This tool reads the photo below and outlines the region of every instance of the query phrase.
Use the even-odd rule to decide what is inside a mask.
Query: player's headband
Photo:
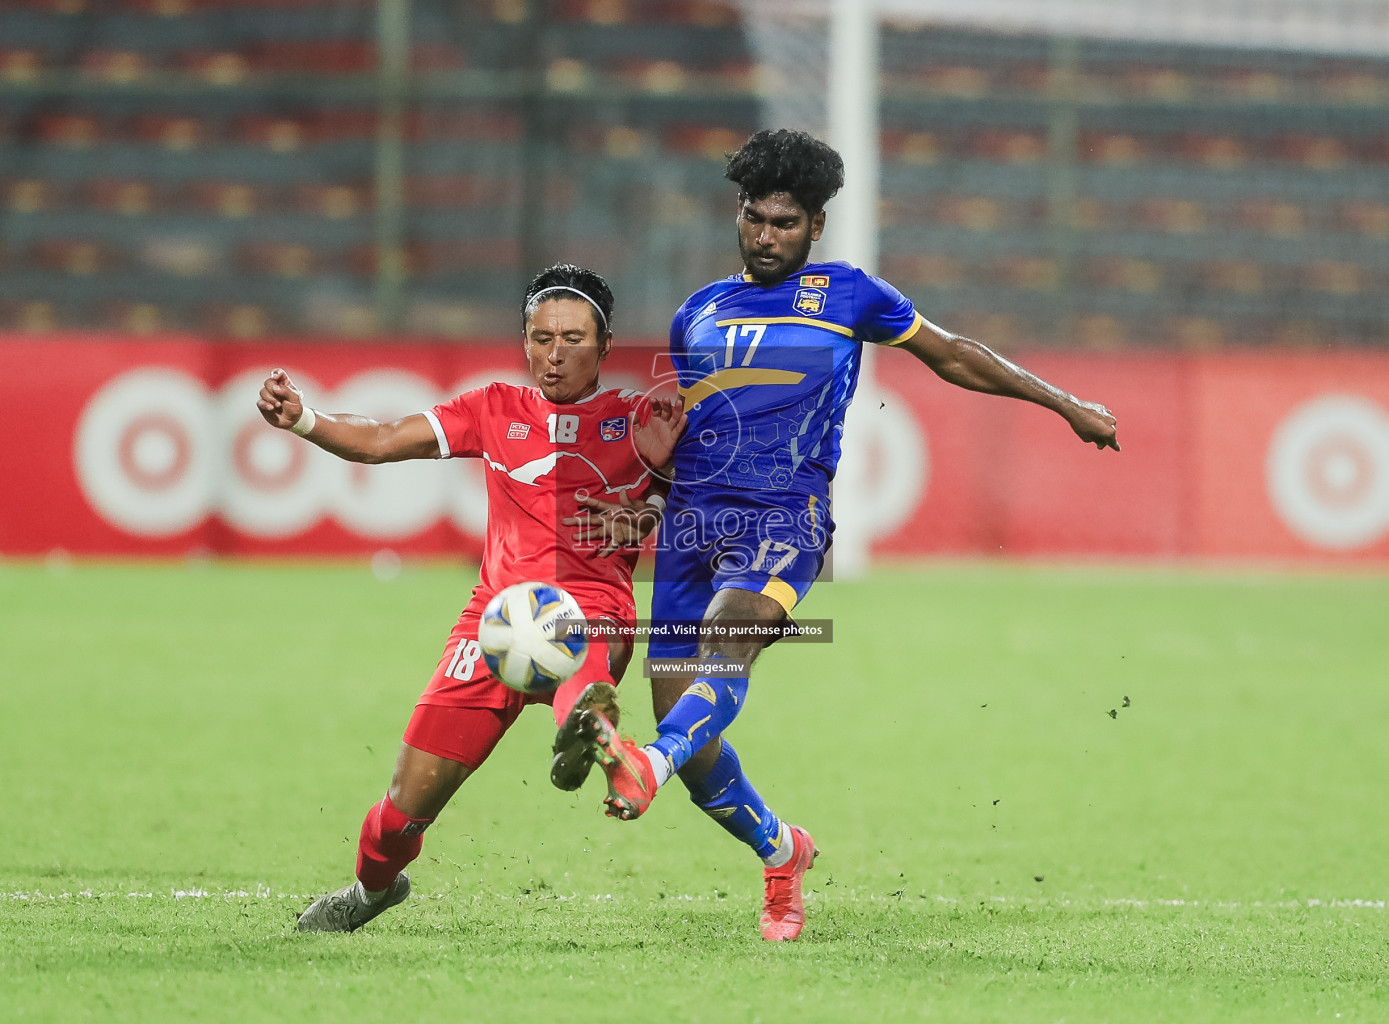
[[[527,304],[527,318],[533,315],[543,297],[551,292],[562,291],[569,292],[580,297],[592,305],[598,315],[603,331],[608,331],[607,318],[596,301],[584,292],[569,286],[550,286],[536,293]]]

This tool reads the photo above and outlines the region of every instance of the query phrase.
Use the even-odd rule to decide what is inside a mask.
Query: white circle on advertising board
[[[443,512],[447,485],[438,465],[422,460],[382,465],[348,465],[332,484],[332,510],[336,519],[353,531],[371,538],[396,538],[408,536],[433,525]],[[416,374],[398,370],[382,369],[361,373],[343,382],[334,392],[336,406],[386,422],[431,409],[437,402],[437,388]]]
[[[1349,550],[1373,543],[1389,532],[1389,418],[1378,405],[1360,395],[1323,395],[1299,406],[1279,424],[1272,436],[1266,463],[1268,493],[1275,511],[1291,530],[1310,545],[1333,550]]]
[[[196,526],[206,515],[212,492],[215,462],[205,389],[199,381],[179,371],[159,366],[132,370],[109,381],[87,404],[77,426],[74,441],[74,460],[80,488],[100,516],[128,533],[150,537],[171,536]]]
[[[276,429],[265,422],[255,404],[265,374],[251,370],[227,381],[216,395],[214,412],[220,461],[217,469],[216,508],[230,525],[255,537],[274,538],[293,536],[313,526],[324,513],[327,493],[344,466],[334,457],[287,430]],[[289,375],[311,406],[328,406],[333,402],[311,379],[290,369]]]

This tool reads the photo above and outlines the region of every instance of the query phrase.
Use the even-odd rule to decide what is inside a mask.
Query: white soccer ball
[[[583,613],[571,595],[554,584],[531,581],[509,585],[493,597],[484,610],[478,633],[478,639],[484,660],[492,673],[510,688],[529,694],[550,692],[574,675],[586,657],[589,642],[580,628],[583,623]]]

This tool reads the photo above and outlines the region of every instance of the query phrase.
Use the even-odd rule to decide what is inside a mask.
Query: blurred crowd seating
[[[1373,345],[1389,342],[1389,61],[1101,42],[1083,42],[1067,64],[1056,59],[1054,40],[972,34],[901,23],[884,34],[884,271],[948,323],[983,335],[1096,346]],[[1053,139],[1074,136],[1070,159],[1053,159]]]
[[[622,330],[659,335],[688,291],[732,270],[732,199],[720,163],[761,121],[761,96],[785,86],[756,62],[736,4],[714,0],[412,0],[408,90],[400,119],[382,118],[374,0],[9,0],[0,18],[0,330],[116,329],[141,333],[192,330],[216,336],[405,334],[456,336],[514,331],[516,297],[531,272],[555,258],[590,263],[612,280]],[[1087,41],[1059,60],[1055,41],[893,21],[883,31],[883,271],[939,323],[1004,345],[1166,346],[1385,344],[1389,294],[1389,61]],[[382,134],[400,139],[399,219],[383,228],[377,196]],[[384,230],[395,230],[403,276],[396,321],[382,322],[379,275]]]

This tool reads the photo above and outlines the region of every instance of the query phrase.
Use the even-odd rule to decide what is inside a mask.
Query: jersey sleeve
[[[672,319],[669,334],[669,355],[676,370],[680,372],[686,364],[686,339],[687,317],[690,299],[687,299],[676,312]]]
[[[672,319],[669,334],[668,352],[670,363],[670,368],[675,374],[677,386],[682,389],[691,385],[687,345],[687,332],[690,309],[693,296],[684,302],[675,313]]]
[[[466,392],[449,401],[436,406],[423,414],[431,423],[439,443],[441,458],[478,457],[484,449],[481,426],[485,413],[485,403],[489,386]]]
[[[856,339],[878,344],[894,345],[904,341],[915,333],[922,320],[910,299],[885,280],[856,269],[855,276]]]

